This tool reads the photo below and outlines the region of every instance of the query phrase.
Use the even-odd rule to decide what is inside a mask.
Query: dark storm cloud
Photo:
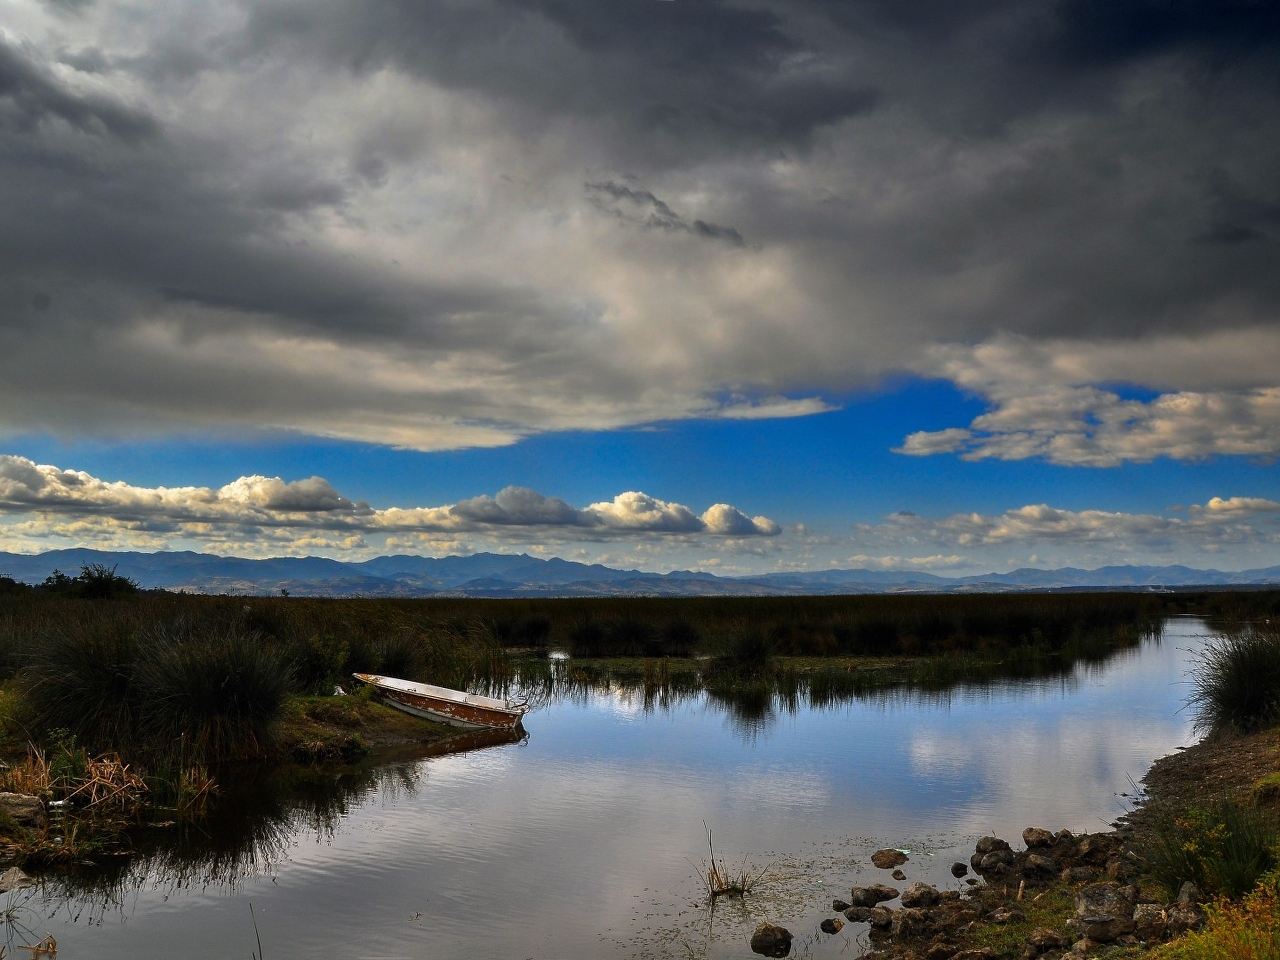
[[[104,0],[0,26],[0,429],[103,429],[99,424],[247,424],[430,447],[507,442],[534,430],[589,428],[725,412],[725,396],[758,410],[859,387],[903,368],[962,381],[975,362],[931,346],[972,349],[1000,338],[1174,342],[1229,330],[1279,337],[1280,140],[1280,16],[1274,3],[1074,0],[483,0],[209,3],[125,17]],[[1164,390],[1219,389],[1208,375],[1153,352],[1141,372]],[[1007,406],[1020,398],[984,366],[977,392]],[[1234,368],[1231,389],[1265,390],[1275,375]],[[1095,375],[1083,367],[1062,382],[1074,390]]]
[[[611,181],[584,184],[588,198],[595,207],[619,219],[634,223],[645,228],[688,233],[707,239],[723,241],[735,246],[745,246],[745,240],[736,229],[700,220],[689,221],[677,214],[669,205],[642,187]]]
[[[720,2],[668,3],[640,0],[601,4],[585,0],[474,0],[465,4],[378,0],[357,9],[346,4],[265,3],[256,7],[246,36],[254,51],[280,44],[314,53],[354,71],[372,71],[391,63],[446,85],[478,90],[546,115],[589,116],[622,123],[633,131],[680,137],[685,151],[714,151],[727,146],[770,148],[803,145],[817,128],[873,109],[880,96],[874,85],[849,77],[841,63],[821,61],[822,53],[790,35],[782,14]]]
[[[109,135],[134,144],[158,133],[158,126],[151,117],[102,97],[77,94],[65,88],[46,68],[30,59],[21,51],[6,43],[0,34],[0,130],[24,132],[56,118],[85,133]]]

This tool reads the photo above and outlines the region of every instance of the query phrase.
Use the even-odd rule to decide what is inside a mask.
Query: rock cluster
[[[912,883],[902,890],[880,884],[852,888],[849,901],[835,900],[832,907],[848,921],[869,923],[871,936],[882,951],[932,960],[978,960],[995,955],[988,949],[961,949],[959,939],[977,925],[1026,922],[1021,902],[1029,889],[1044,887],[1057,880],[1085,884],[1077,891],[1075,910],[1066,934],[1045,928],[1034,928],[1026,937],[1022,955],[1025,960],[1048,960],[1089,953],[1104,945],[1155,942],[1204,925],[1206,917],[1194,888],[1184,889],[1175,904],[1140,903],[1137,888],[1128,883],[1134,872],[1134,862],[1126,856],[1120,836],[1114,833],[1077,836],[1065,830],[1055,833],[1039,828],[1029,828],[1021,835],[1025,849],[1016,852],[1006,840],[992,836],[980,838],[968,865],[958,862],[950,868],[954,877],[964,877],[970,868],[988,883],[979,900],[979,892],[942,891],[926,883]],[[998,885],[1011,895],[1008,902],[993,907],[991,895]],[[883,870],[898,865],[886,855]],[[897,898],[898,908],[886,905]]]

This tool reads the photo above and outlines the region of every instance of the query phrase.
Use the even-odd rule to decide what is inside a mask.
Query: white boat
[[[468,729],[515,729],[521,725],[522,718],[528,708],[527,702],[482,696],[439,686],[372,674],[354,673],[355,678],[374,687],[388,704],[416,716]]]

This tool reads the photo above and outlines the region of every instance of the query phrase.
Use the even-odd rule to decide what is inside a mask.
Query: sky
[[[1280,7],[1262,0],[470,0],[169,0],[0,0],[0,551],[31,553],[62,547],[198,550],[237,556],[528,553],[652,570],[697,569],[730,574],[859,567],[961,574],[1032,567],[1167,563],[1231,570],[1280,565]]]

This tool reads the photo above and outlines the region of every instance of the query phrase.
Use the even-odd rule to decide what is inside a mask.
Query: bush
[[[1202,930],[1190,933],[1161,949],[1159,955],[1162,960],[1273,960],[1280,955],[1280,900],[1277,896],[1277,878],[1273,875],[1240,903],[1222,902],[1208,906],[1209,920]]]
[[[33,646],[22,681],[34,728],[40,732],[64,728],[92,750],[127,750],[134,742],[138,697],[133,681],[139,646],[136,624],[122,618],[94,618],[70,621],[45,636],[43,643]]]
[[[1240,632],[1218,637],[1206,645],[1198,655],[1192,674],[1193,692],[1188,702],[1196,713],[1196,724],[1200,729],[1231,728],[1242,731],[1252,731],[1280,722],[1280,632],[1249,626]]]
[[[1276,845],[1279,838],[1275,822],[1256,806],[1244,805],[1228,799],[1220,799],[1209,806],[1178,813],[1158,809],[1153,819],[1151,836],[1140,849],[1150,875],[1172,895],[1187,881],[1194,882],[1201,890],[1211,894],[1239,897],[1253,889],[1262,877],[1276,867]]]
[[[142,699],[142,729],[151,750],[159,756],[189,762],[212,762],[265,756],[274,740],[275,725],[290,689],[291,672],[278,652],[265,646],[258,636],[233,630],[199,632],[182,639],[161,636],[154,644],[146,664],[139,669],[137,686]]]

